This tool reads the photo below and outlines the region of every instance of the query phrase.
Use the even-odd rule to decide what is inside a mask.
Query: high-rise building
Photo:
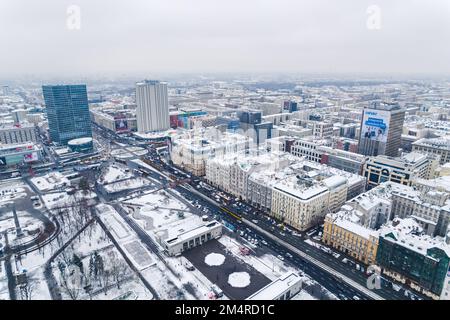
[[[10,90],[9,86],[5,85],[4,84],[1,88],[1,92],[3,96],[4,95],[6,96],[10,94]]]
[[[359,147],[358,149],[360,154],[371,156],[384,155],[395,157],[398,156],[401,145],[401,137],[404,119],[405,117],[405,110],[395,103],[380,103],[378,102],[368,107],[364,108],[362,116],[359,143]]]
[[[27,111],[23,109],[19,109],[12,111],[11,114],[15,124],[19,124],[23,122],[26,118],[27,114]]]
[[[298,111],[298,106],[297,102],[289,100],[283,102],[283,111],[291,113],[297,111]]]
[[[143,133],[147,132],[168,130],[170,126],[167,83],[151,80],[145,80],[136,84],[136,95],[137,111],[136,109],[137,126],[138,132]]]
[[[86,85],[47,85],[42,87],[47,113],[49,128],[50,139],[65,146],[69,140],[86,137],[92,137],[92,133],[87,94]]]
[[[238,116],[242,124],[252,125],[261,123],[262,121],[262,112],[258,110],[245,110],[238,113]]]

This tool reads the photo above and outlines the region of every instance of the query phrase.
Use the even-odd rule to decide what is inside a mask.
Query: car
[[[186,261],[185,264],[185,268],[190,271],[196,270],[195,269],[195,268],[190,262]]]
[[[276,257],[282,261],[284,261],[284,257],[281,255],[279,255]]]
[[[267,241],[263,240],[261,242],[262,244],[267,246],[268,245]]]
[[[280,232],[281,237],[282,236],[286,236],[286,235],[284,232]]]
[[[291,259],[293,259],[293,255],[289,253],[286,253],[285,256]]]
[[[214,294],[217,298],[219,298],[223,296],[223,292],[217,285],[213,285],[211,289]]]
[[[354,295],[356,296],[353,296],[353,300],[361,300],[358,296]]]
[[[256,224],[258,224],[258,220],[254,219],[251,221]]]

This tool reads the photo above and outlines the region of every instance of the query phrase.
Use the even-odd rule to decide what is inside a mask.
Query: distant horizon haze
[[[34,1],[18,0],[2,0],[0,4],[0,38],[3,44],[0,54],[1,78],[26,76],[61,77],[102,75],[109,76],[151,77],[160,74],[227,74],[240,73],[259,74],[272,73],[340,75],[344,74],[425,75],[450,75],[450,0],[422,0],[375,1],[361,0],[245,0],[212,1],[208,0],[185,1],[181,0],[135,0],[131,1],[47,0]]]

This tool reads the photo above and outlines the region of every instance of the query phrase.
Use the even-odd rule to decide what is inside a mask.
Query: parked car
[[[188,261],[186,261],[185,264],[185,268],[190,271],[196,270],[195,269],[195,267]]]

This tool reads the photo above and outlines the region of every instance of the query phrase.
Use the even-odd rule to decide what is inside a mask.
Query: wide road
[[[249,218],[246,220],[258,219],[258,226],[277,237],[281,241],[296,248],[322,265],[326,265],[329,270],[331,269],[334,274],[340,274],[350,281],[359,288],[363,287],[366,288],[367,281],[367,277],[364,272],[358,271],[355,267],[355,263],[351,264],[342,262],[344,255],[340,253],[341,257],[339,260],[330,254],[305,242],[304,238],[295,236],[286,232],[282,232],[281,229],[277,228],[264,218],[264,214],[253,208],[252,212],[248,212],[243,210],[239,211],[240,216]],[[202,208],[208,208],[208,211],[218,214],[223,218],[233,219],[233,217],[223,212],[219,206],[215,205],[210,201],[206,201],[200,196],[188,189],[192,186],[179,186],[175,189],[182,194],[188,199],[193,200]],[[403,289],[399,291],[394,290],[391,283],[387,279],[381,278],[381,289],[373,290],[375,295],[371,294],[373,298],[379,298],[393,300],[402,300],[409,299],[406,295]],[[147,158],[159,166],[162,166],[165,170],[181,179],[186,177],[186,173],[182,173],[180,169],[172,167],[159,159],[155,152],[151,152]],[[190,183],[197,188],[193,191],[200,191],[211,200],[214,201],[213,197],[196,183]],[[415,299],[427,299],[427,298],[414,292]],[[362,291],[356,290],[357,296],[362,294],[367,297]],[[259,233],[259,237],[268,241],[267,237]],[[343,281],[336,277],[333,277],[334,281]],[[250,227],[255,234],[259,232]],[[236,221],[229,221],[236,226]],[[352,298],[353,296],[344,295],[348,298]],[[234,208],[228,207],[234,211]],[[232,200],[230,204],[235,202]],[[316,264],[316,268],[320,268]],[[323,285],[328,288],[330,286]]]
[[[398,291],[394,290],[389,282],[382,279],[382,288],[369,291],[366,286],[367,278],[364,272],[356,270],[354,263],[350,265],[342,262],[343,254],[339,253],[342,257],[338,259],[332,255],[305,242],[304,238],[295,236],[275,227],[272,221],[268,221],[263,213],[254,208],[250,211],[241,210],[237,213],[246,219],[247,225],[240,224],[235,218],[222,210],[220,204],[215,203],[213,193],[199,187],[198,182],[190,182],[195,187],[194,191],[190,185],[179,185],[173,188],[199,208],[196,213],[205,212],[237,227],[239,231],[244,230],[256,238],[268,244],[263,248],[285,257],[289,262],[299,268],[330,291],[342,299],[351,299],[355,296],[364,299],[387,299],[391,300],[408,299],[404,294],[404,290]],[[181,180],[189,175],[181,170],[173,167],[162,161],[154,148],[149,147],[149,154],[145,157],[161,170],[147,170],[150,177],[156,180],[170,180],[170,176]],[[232,200],[227,208],[236,213],[236,208],[231,205],[238,202]],[[252,223],[253,218],[258,220],[257,225]],[[195,192],[200,190],[202,194]],[[290,255],[286,255],[289,251]]]
[[[374,299],[365,294],[337,278],[333,274],[322,269],[313,263],[301,257],[297,253],[293,252],[291,261],[285,261],[300,269],[321,285],[337,296],[342,299],[352,299],[356,296],[361,299]],[[213,216],[220,216],[221,220],[236,226],[240,224],[235,219],[211,201],[207,201],[202,197],[194,192],[187,186],[180,186],[175,187],[176,191],[194,203],[198,207],[204,209]],[[251,226],[247,226],[255,236],[257,235],[262,240],[266,241],[268,245],[261,249],[274,254],[285,256],[288,250],[277,241],[268,237]],[[202,210],[197,210],[197,214],[202,214]],[[153,176],[155,175],[155,171],[153,171]],[[140,168],[145,171],[145,168]]]

